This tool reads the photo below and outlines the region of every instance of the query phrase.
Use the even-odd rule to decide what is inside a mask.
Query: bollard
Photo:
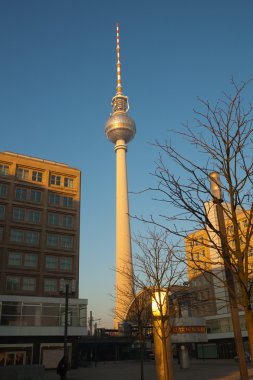
[[[187,348],[185,346],[181,346],[180,349],[179,358],[180,356],[180,366],[182,369],[186,369],[189,368],[189,356]]]

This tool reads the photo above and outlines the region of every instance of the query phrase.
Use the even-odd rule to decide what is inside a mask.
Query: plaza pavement
[[[240,380],[240,378],[237,364],[232,360],[191,360],[188,369],[181,369],[179,365],[175,362],[174,365],[174,380]],[[123,361],[119,362],[99,362],[96,367],[80,368],[68,372],[66,380],[140,380],[140,367],[138,362],[134,361]],[[155,365],[154,361],[144,363],[144,380],[155,380]],[[46,371],[45,380],[59,380],[59,377],[54,369]],[[253,367],[248,364],[249,378],[253,380]]]

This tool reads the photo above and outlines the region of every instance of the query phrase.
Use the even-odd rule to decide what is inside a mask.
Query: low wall
[[[26,366],[16,366],[4,367],[0,367],[0,379],[3,380],[44,380],[45,374],[45,370],[43,366],[35,365],[28,365]]]

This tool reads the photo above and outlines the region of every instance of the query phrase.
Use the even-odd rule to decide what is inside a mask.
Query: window
[[[25,209],[21,208],[15,207],[13,209],[13,220],[24,221],[25,219]]]
[[[36,190],[31,190],[31,195],[30,200],[33,202],[40,203],[41,201],[41,192]]]
[[[72,258],[70,257],[61,257],[60,260],[60,270],[62,270],[71,271],[72,269]]]
[[[10,238],[11,242],[17,242],[19,243],[24,242],[24,237],[25,235],[23,230],[13,229],[11,229],[11,236]]]
[[[4,205],[0,205],[0,219],[3,219],[5,214],[5,206]]]
[[[58,214],[54,213],[49,213],[48,216],[48,224],[50,225],[54,225],[59,226],[60,222],[60,218]]]
[[[62,236],[61,239],[61,248],[70,249],[72,248],[73,244],[73,240],[72,236]]]
[[[45,265],[46,268],[49,269],[54,269],[56,270],[58,266],[58,260],[56,256],[46,256]]]
[[[44,291],[47,292],[56,292],[57,290],[57,280],[55,279],[45,279],[44,282]]]
[[[32,171],[32,181],[41,182],[42,182],[42,172],[34,171]]]
[[[29,170],[21,168],[17,168],[17,177],[18,179],[27,180],[29,176]]]
[[[22,289],[26,291],[35,291],[36,285],[36,279],[34,278],[24,277],[23,280]]]
[[[27,189],[21,188],[16,188],[15,191],[15,196],[16,200],[23,200],[23,201],[27,199]]]
[[[74,186],[74,180],[71,178],[69,178],[65,177],[64,180],[64,187],[73,188]]]
[[[0,174],[3,175],[8,175],[9,173],[9,167],[8,165],[0,164]]]
[[[50,182],[51,185],[55,185],[60,186],[61,184],[61,176],[55,175],[51,175]]]
[[[5,197],[7,196],[7,192],[8,188],[6,184],[0,183],[0,197]]]
[[[47,245],[50,247],[58,247],[59,245],[59,236],[55,234],[49,234],[51,233],[47,234]]]
[[[26,236],[26,243],[30,244],[31,245],[38,245],[39,241],[39,232],[33,231],[27,231]]]
[[[25,254],[24,261],[24,266],[26,267],[35,268],[37,267],[38,257],[36,254]]]
[[[63,227],[70,228],[74,227],[73,226],[73,216],[69,215],[63,215],[62,223]]]
[[[253,256],[253,247],[249,247],[248,254],[248,256]]]
[[[72,208],[73,206],[73,199],[72,197],[64,196],[63,199],[63,206],[65,207]]]
[[[9,290],[19,290],[20,288],[20,278],[18,277],[12,276],[8,276],[6,280],[6,288]]]
[[[28,221],[34,223],[39,223],[40,221],[40,211],[34,210],[28,210]]]
[[[0,241],[4,240],[3,239],[3,227],[0,227]]]
[[[59,206],[60,204],[60,196],[57,194],[53,193],[49,193],[49,203],[50,205]]]
[[[234,232],[234,227],[235,226],[231,225],[227,227],[228,234],[233,234]]]
[[[8,265],[11,266],[21,266],[22,262],[22,257],[21,253],[15,252],[9,252],[8,259]]]
[[[243,226],[246,227],[248,226],[248,220],[246,219],[244,220],[243,221]]]

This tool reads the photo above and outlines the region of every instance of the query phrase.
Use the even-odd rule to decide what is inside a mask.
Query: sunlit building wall
[[[65,288],[69,284],[69,336],[75,337],[86,334],[87,300],[78,300],[79,280],[80,189],[80,171],[65,164],[9,152],[1,152],[0,157],[0,335],[4,343],[0,350],[0,363],[6,364],[8,360],[14,365],[16,361],[16,355],[25,364],[29,364],[33,361],[43,363],[43,337],[54,345],[62,341],[64,328]],[[15,355],[17,345],[29,340],[29,336],[33,337],[32,352],[23,350],[23,354]],[[6,357],[6,349],[14,353],[10,358]],[[10,349],[10,340],[14,346]],[[63,355],[60,349],[57,355]]]

